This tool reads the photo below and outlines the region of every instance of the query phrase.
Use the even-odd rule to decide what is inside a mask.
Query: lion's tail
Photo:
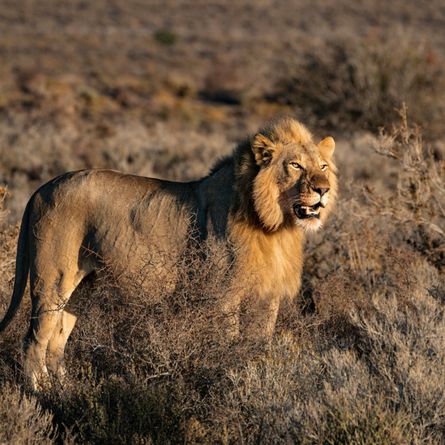
[[[0,332],[6,329],[16,313],[23,297],[26,287],[30,264],[29,263],[29,217],[31,202],[34,200],[31,198],[27,205],[22,219],[18,242],[16,258],[16,268],[14,286],[10,304],[4,317],[0,324]]]

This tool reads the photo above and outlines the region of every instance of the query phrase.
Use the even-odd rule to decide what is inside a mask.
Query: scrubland
[[[28,296],[9,329],[0,336],[0,443],[96,443],[425,444],[445,443],[445,39],[445,10],[441,1],[419,2],[306,2],[214,2],[4,1],[0,14],[0,203],[0,315],[7,309],[12,289],[19,218],[33,189],[64,170],[103,167],[176,180],[191,180],[206,174],[213,163],[269,119],[288,113],[304,121],[319,138],[331,134],[337,141],[336,155],[341,189],[336,211],[321,231],[307,240],[302,292],[284,304],[272,343],[266,347],[250,342],[226,343],[212,304],[222,293],[226,271],[213,262],[202,264],[193,252],[186,260],[180,287],[171,296],[152,278],[156,296],[138,285],[146,278],[142,272],[125,289],[105,270],[87,279],[72,298],[72,310],[80,317],[66,350],[69,377],[63,388],[55,384],[51,391],[36,394],[25,390],[21,366],[21,344],[29,322],[30,304]]]

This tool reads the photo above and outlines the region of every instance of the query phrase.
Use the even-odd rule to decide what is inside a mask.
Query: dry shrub
[[[206,100],[232,105],[238,105],[242,103],[245,98],[247,87],[246,82],[242,75],[240,70],[235,62],[227,60],[220,57],[214,60],[205,77],[203,87],[200,93],[201,97]]]
[[[74,356],[89,354],[91,363],[99,363],[99,368],[125,372],[131,372],[136,368],[145,370],[149,375],[174,377],[177,371],[194,365],[195,361],[202,361],[205,356],[210,367],[218,357],[212,355],[221,353],[217,348],[224,342],[222,326],[224,320],[218,312],[219,304],[227,290],[230,273],[230,262],[221,247],[201,248],[191,246],[188,252],[176,265],[178,272],[176,288],[172,293],[164,276],[152,268],[152,260],[149,256],[138,274],[125,274],[116,278],[111,271],[111,266],[99,272],[91,284],[72,297],[74,310],[83,320],[80,337],[82,347],[75,347]],[[156,264],[161,259],[157,257]]]
[[[129,444],[178,443],[176,438],[181,437],[180,427],[181,408],[176,405],[179,388],[164,382],[155,382],[143,374],[134,373],[126,378],[119,377],[115,375],[106,379],[98,377],[84,365],[84,369],[66,385],[63,391],[55,390],[42,396],[43,403],[53,410],[56,422],[65,426],[69,426],[76,438],[76,443],[102,443]]]
[[[392,33],[383,36],[372,34],[364,38],[349,37],[325,42],[320,48],[312,48],[305,55],[302,63],[278,83],[277,90],[272,98],[295,107],[297,112],[306,119],[311,117],[318,126],[323,125],[330,128],[350,130],[354,128],[368,128],[373,130],[397,120],[397,109],[405,102],[413,120],[428,130],[427,136],[440,135],[445,111],[444,103],[445,63],[435,51],[426,44],[419,43],[418,39],[400,31]]]
[[[421,134],[418,128],[411,128],[408,124],[405,107],[400,111],[401,121],[400,126],[393,126],[392,131],[388,133],[381,131],[379,140],[375,147],[377,152],[387,157],[395,159],[399,162],[401,168],[395,193],[386,197],[378,197],[369,190],[368,196],[376,208],[384,209],[385,215],[392,218],[401,228],[407,242],[417,250],[424,254],[426,258],[442,271],[445,266],[445,180],[445,162],[434,158],[431,148],[423,143]]]
[[[0,397],[2,401],[0,408],[0,443],[20,445],[45,444],[53,444],[57,434],[57,429],[53,424],[53,415],[43,410],[35,397],[25,395],[21,394],[19,389],[11,385],[6,385],[0,388]],[[72,443],[73,437],[64,437],[67,444]]]
[[[4,225],[6,221],[7,214],[7,210],[5,208],[5,202],[8,196],[8,192],[6,187],[1,187],[0,185],[0,227]]]
[[[154,39],[159,43],[166,46],[171,46],[175,44],[177,40],[178,36],[172,31],[167,29],[159,29],[161,30],[157,30],[154,34]]]

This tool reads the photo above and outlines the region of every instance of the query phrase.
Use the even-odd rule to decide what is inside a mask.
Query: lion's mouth
[[[300,219],[316,218],[320,218],[320,210],[322,206],[320,202],[312,206],[306,206],[298,204],[295,204],[293,208],[294,210],[295,215]]]

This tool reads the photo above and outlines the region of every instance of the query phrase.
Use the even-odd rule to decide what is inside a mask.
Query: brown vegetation
[[[188,5],[187,11],[168,0],[162,7],[130,1],[117,5],[106,2],[7,2],[0,19],[5,32],[0,45],[0,176],[8,191],[0,215],[0,315],[8,306],[13,278],[17,220],[31,191],[50,177],[72,168],[111,167],[135,173],[185,180],[201,176],[210,162],[229,151],[235,141],[273,115],[291,111],[318,124],[338,128],[336,153],[340,172],[340,202],[334,215],[307,245],[303,290],[281,313],[274,338],[267,349],[251,343],[227,344],[219,334],[212,304],[223,288],[225,270],[212,263],[184,270],[180,289],[156,299],[140,290],[139,275],[128,289],[117,286],[106,270],[84,284],[72,300],[80,319],[67,348],[69,379],[63,390],[56,387],[46,395],[23,392],[21,348],[30,313],[28,298],[8,331],[0,336],[0,443],[191,443],[416,444],[445,442],[445,315],[445,185],[443,99],[444,46],[440,37],[445,17],[438,1],[415,4],[337,1],[331,6],[319,1],[293,3],[265,1],[249,8],[245,2]],[[226,81],[218,78],[218,65],[226,72],[236,68]],[[385,36],[383,29],[395,30],[397,40]],[[407,103],[408,121],[400,104]],[[192,255],[188,265],[201,261]]]

